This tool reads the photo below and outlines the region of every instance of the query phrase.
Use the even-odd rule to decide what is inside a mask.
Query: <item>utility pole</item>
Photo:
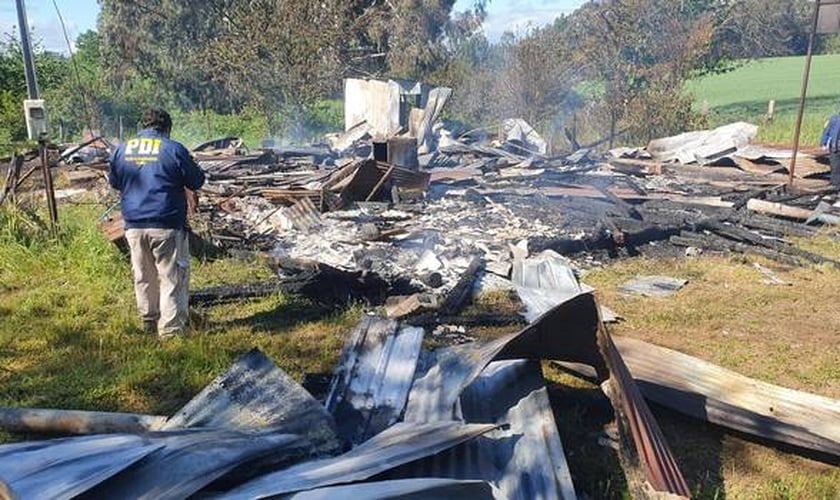
[[[24,109],[28,132],[31,140],[37,137],[39,148],[39,154],[44,180],[47,204],[51,226],[54,233],[56,229],[58,221],[57,207],[47,151],[47,140],[46,113],[43,103],[40,99],[31,41],[24,0],[16,0],[18,18],[28,98],[24,103]]]
[[[24,0],[16,0],[18,19],[24,63],[26,81],[28,94],[28,98],[32,100],[39,99],[39,92],[37,82],[29,30],[29,26],[27,20]]]
[[[821,0],[816,0],[814,7],[811,30],[810,29],[805,67],[803,75],[799,109],[796,122],[794,136],[794,144],[793,153],[789,167],[789,186],[793,187],[797,158],[800,146],[801,133],[801,129],[804,113],[808,87],[809,83],[814,43],[817,32],[821,6]]]

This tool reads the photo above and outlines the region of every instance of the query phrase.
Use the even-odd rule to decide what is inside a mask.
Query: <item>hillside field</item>
[[[708,76],[689,82],[688,89],[695,94],[697,110],[708,106],[710,125],[718,125],[735,121],[747,121],[762,125],[758,138],[766,142],[781,143],[792,143],[795,120],[798,109],[802,78],[805,62],[805,57],[783,57],[758,60],[747,62],[726,73]],[[803,126],[803,145],[816,146],[826,118],[840,107],[840,54],[814,56]],[[776,118],[770,123],[765,123],[764,118],[768,108],[768,101],[776,99]]]

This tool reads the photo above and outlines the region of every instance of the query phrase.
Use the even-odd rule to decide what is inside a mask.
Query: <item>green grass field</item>
[[[708,106],[711,125],[718,125],[735,121],[747,121],[761,125],[759,140],[773,143],[792,143],[795,120],[798,109],[802,78],[805,62],[805,57],[784,57],[751,61],[730,72],[718,75],[712,75],[689,82],[687,88],[695,94],[697,110]],[[840,105],[840,54],[814,56],[803,127],[803,145],[816,146],[825,121]],[[764,122],[770,100],[776,100],[776,118],[770,123]]]

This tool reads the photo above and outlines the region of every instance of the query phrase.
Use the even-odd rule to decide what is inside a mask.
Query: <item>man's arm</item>
[[[111,155],[109,159],[109,171],[108,175],[109,183],[112,188],[119,190],[120,188],[119,178],[116,166],[116,164],[118,149],[115,149]]]
[[[195,191],[201,188],[205,181],[205,174],[193,159],[188,150],[180,144],[177,149],[176,156],[185,179],[185,184],[188,189]]]

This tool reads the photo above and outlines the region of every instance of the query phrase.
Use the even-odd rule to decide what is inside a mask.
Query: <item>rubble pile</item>
[[[217,246],[256,249],[270,254],[282,274],[313,262],[349,273],[373,273],[392,286],[384,295],[421,295],[422,309],[443,302],[470,269],[474,281],[489,273],[509,282],[514,258],[513,245],[520,245],[528,255],[551,249],[572,259],[578,268],[586,268],[623,255],[696,255],[703,252],[749,252],[790,264],[827,262],[823,257],[796,249],[786,238],[814,235],[816,224],[837,223],[837,196],[820,177],[828,168],[812,158],[810,171],[791,189],[783,173],[740,168],[733,157],[752,156],[754,165],[778,165],[785,153],[764,148],[760,158],[754,154],[759,148],[744,142],[754,131],[752,126],[735,124],[720,130],[691,134],[688,145],[677,138],[653,141],[648,150],[623,148],[604,157],[589,151],[553,156],[528,151],[526,141],[448,139],[447,144],[427,155],[426,167],[404,168],[343,152],[310,156],[309,164],[291,163],[269,151],[217,158],[212,151],[203,151],[198,159],[211,178],[200,208],[210,238]],[[663,162],[680,158],[689,164]]]

